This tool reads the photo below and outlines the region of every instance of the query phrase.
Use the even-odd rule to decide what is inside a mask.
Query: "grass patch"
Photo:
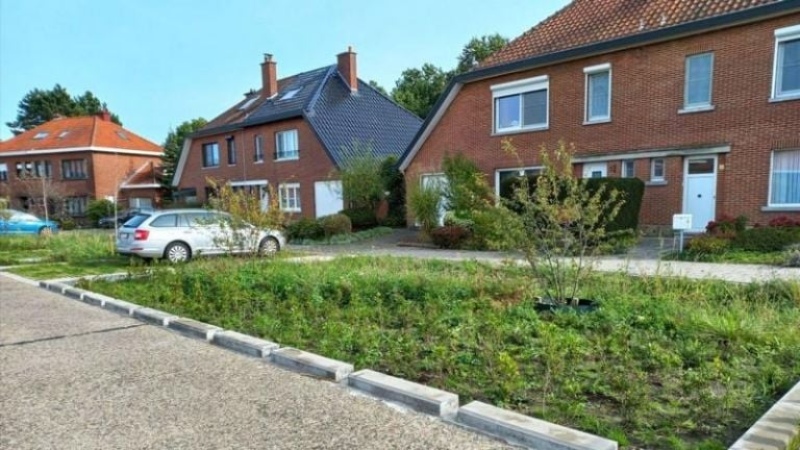
[[[392,234],[394,230],[388,227],[378,227],[370,229],[346,234],[335,235],[328,239],[316,240],[309,239],[293,240],[292,239],[291,244],[296,245],[338,245],[351,244]]]
[[[798,424],[797,433],[790,443],[789,444],[787,448],[787,450],[800,450],[800,424]]]
[[[144,270],[144,263],[135,259],[120,257],[94,260],[86,260],[79,263],[55,262],[42,263],[16,266],[8,269],[9,272],[22,276],[37,280],[42,280],[58,278],[74,277],[114,273],[127,271],[133,271]]]
[[[338,259],[329,263],[300,264],[288,262],[221,258],[177,266],[175,271],[155,271],[148,281],[82,282],[82,287],[145,305],[355,363],[358,368],[370,368],[456,392],[466,401],[476,399],[618,440],[624,446],[633,445],[656,449],[725,449],[800,378],[800,283],[779,282],[744,285],[710,281],[607,275],[590,280],[581,296],[601,300],[600,311],[583,315],[568,313],[538,315],[530,301],[535,294],[524,268],[492,267],[474,262],[451,263],[442,261],[360,257]]]
[[[685,252],[682,253],[674,252],[666,254],[662,258],[666,260],[700,262],[746,264],[770,265],[779,266],[784,264],[785,256],[784,252],[768,252],[764,253],[739,250],[729,250],[721,254],[712,254]]]

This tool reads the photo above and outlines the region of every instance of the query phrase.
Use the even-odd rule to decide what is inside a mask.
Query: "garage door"
[[[321,181],[314,184],[315,192],[316,217],[320,217],[333,214],[340,212],[343,208],[342,186],[341,181]]]

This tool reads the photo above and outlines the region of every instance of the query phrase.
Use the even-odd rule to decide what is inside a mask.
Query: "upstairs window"
[[[86,167],[86,162],[82,158],[77,160],[63,160],[61,166],[62,174],[62,178],[66,180],[73,179],[84,179],[88,178]]]
[[[254,138],[254,162],[260,163],[264,161],[264,154],[261,135],[256,135]]]
[[[586,104],[585,119],[586,123],[603,122],[611,121],[611,67],[609,63],[596,66],[584,68],[586,89]]]
[[[494,104],[494,130],[498,133],[528,130],[533,131],[547,129],[549,124],[549,81],[547,75],[535,78],[497,85],[491,87]]]
[[[227,147],[227,159],[228,165],[235,165],[237,161],[236,154],[236,148],[235,141],[234,137],[230,137],[226,139]]]
[[[800,24],[775,31],[776,40],[775,63],[773,78],[773,98],[778,100],[783,99],[800,98]]]
[[[685,71],[684,108],[685,111],[710,109],[712,105],[713,66],[714,60],[713,53],[705,53],[687,57]]]
[[[298,139],[298,134],[297,130],[290,130],[286,131],[283,131],[276,133],[276,147],[275,160],[295,160],[299,158]]]
[[[52,178],[52,167],[51,162],[39,160],[40,161],[34,161],[16,162],[16,174],[19,179],[32,178]]]
[[[0,182],[3,182],[8,181],[8,168],[7,164],[3,163],[1,164],[0,165]]]
[[[220,162],[219,157],[219,145],[215,142],[213,143],[209,143],[203,144],[202,149],[202,167],[205,168],[214,167],[218,167]]]

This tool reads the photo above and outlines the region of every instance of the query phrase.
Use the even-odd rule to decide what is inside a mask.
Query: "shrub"
[[[732,238],[745,230],[748,220],[747,216],[741,215],[735,218],[727,215],[723,215],[715,220],[709,222],[706,227],[706,230],[708,234]]]
[[[625,254],[630,249],[636,245],[638,241],[638,236],[637,232],[631,229],[620,230],[608,232],[606,237],[599,245],[598,251],[602,254]]]
[[[789,228],[800,227],[800,220],[794,220],[786,216],[779,216],[769,221],[768,226],[776,228]]]
[[[474,220],[470,219],[457,217],[456,214],[451,211],[447,211],[444,216],[443,222],[445,226],[456,226],[461,227],[472,231],[475,225]]]
[[[472,160],[459,153],[455,156],[445,155],[442,165],[447,182],[447,188],[445,192],[448,208],[462,218],[471,211],[483,209],[493,204],[493,194],[485,179],[485,175]]]
[[[343,210],[341,213],[350,219],[353,229],[358,230],[363,230],[373,228],[378,226],[378,222],[375,210],[369,207],[361,207],[359,208],[351,208]]]
[[[412,188],[408,200],[408,207],[421,227],[424,233],[428,233],[435,227],[439,220],[440,208],[442,201],[442,190],[440,186],[434,185],[424,185],[419,180]]]
[[[727,239],[722,237],[708,234],[710,235],[702,235],[695,237],[688,242],[686,246],[686,250],[691,253],[701,255],[715,255],[723,253],[729,249],[730,245],[730,241]]]
[[[344,234],[348,234],[352,232],[352,223],[349,217],[343,214],[332,214],[334,215],[325,216],[318,219],[319,224],[323,231],[326,238],[329,238],[333,236]]]
[[[606,225],[606,232],[612,232],[626,230],[638,230],[640,212],[645,188],[645,183],[641,180],[637,178],[589,178],[586,183],[586,187],[592,195],[597,192],[602,188],[604,193],[602,200],[606,200],[610,192],[618,192],[624,202],[620,208],[619,212],[613,220]]]
[[[516,240],[514,233],[519,230],[513,226],[518,223],[518,217],[513,212],[501,207],[475,211],[471,214],[472,232],[472,237],[468,245],[470,249],[481,250],[489,250],[496,251],[513,249],[513,244]]]
[[[90,201],[88,204],[86,212],[89,219],[95,223],[101,218],[115,215],[114,214],[114,204],[112,201],[105,199],[98,199]]]
[[[784,259],[784,265],[788,267],[800,267],[800,244],[793,244],[788,247],[784,253],[783,257]]]
[[[300,240],[309,239],[314,240],[321,239],[325,233],[320,223],[316,220],[304,217],[287,226],[286,230],[288,238],[292,240]]]
[[[760,227],[746,230],[738,234],[733,240],[734,247],[747,251],[762,252],[772,252],[781,251],[792,244],[800,242],[800,228],[768,227]]]
[[[383,161],[380,170],[385,189],[388,193],[386,199],[388,206],[388,213],[382,224],[386,226],[395,227],[405,227],[406,223],[406,196],[405,178],[398,167],[398,162],[396,157],[390,156]]]
[[[472,233],[467,229],[460,226],[441,226],[433,229],[430,234],[433,243],[437,246],[444,249],[461,249]]]
[[[77,225],[75,220],[72,217],[66,216],[57,219],[58,224],[60,229],[64,231],[68,231],[76,229]]]

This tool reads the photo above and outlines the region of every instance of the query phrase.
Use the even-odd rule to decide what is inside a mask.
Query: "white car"
[[[282,249],[287,242],[281,231],[269,230],[258,230],[248,224],[235,230],[228,226],[232,217],[223,212],[200,209],[177,209],[141,213],[128,220],[119,228],[116,243],[116,252],[123,255],[134,255],[147,259],[164,258],[172,262],[183,262],[200,255],[214,255],[230,253],[257,253],[263,255],[273,255]]]

